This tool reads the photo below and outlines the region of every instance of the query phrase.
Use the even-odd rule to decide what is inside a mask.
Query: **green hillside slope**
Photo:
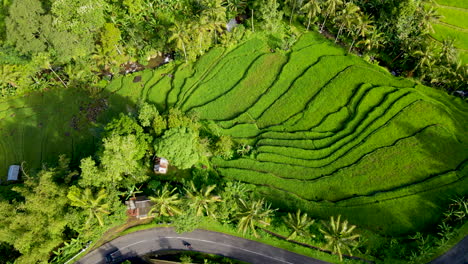
[[[434,222],[442,210],[439,206],[445,203],[450,196],[467,191],[468,160],[467,105],[460,100],[404,79],[396,78],[381,68],[367,64],[357,56],[348,55],[313,32],[301,37],[289,53],[271,53],[263,40],[253,39],[231,50],[215,49],[192,65],[182,65],[157,71],[145,80],[160,79],[155,84],[138,92],[134,88],[122,86],[118,93],[129,98],[140,97],[156,104],[162,112],[169,106],[175,106],[187,111],[197,111],[202,119],[214,120],[226,134],[248,141],[254,148],[253,156],[227,161],[219,159],[214,161],[223,176],[257,185],[266,196],[278,206],[305,209],[313,215],[325,218],[331,215],[341,214],[355,223],[383,233],[402,233],[424,227]],[[160,77],[165,73],[172,73],[174,77]],[[116,80],[116,87],[123,81]]]
[[[107,99],[102,103],[107,110],[101,117],[101,123],[123,111],[132,111],[141,100],[152,101],[162,112],[172,105],[186,111],[197,111],[202,119],[214,120],[224,133],[246,141],[254,148],[250,156],[227,161],[215,158],[214,163],[223,177],[255,184],[277,207],[302,208],[315,217],[324,218],[340,214],[355,224],[386,234],[395,235],[428,227],[437,221],[447,202],[454,194],[468,193],[468,104],[459,99],[401,78],[396,78],[380,67],[368,64],[355,55],[349,55],[316,33],[309,33],[302,36],[289,53],[271,52],[265,41],[256,37],[231,49],[215,48],[193,64],[168,65],[155,71],[146,71],[115,79],[101,95]],[[74,128],[69,124],[74,118],[86,123],[87,104],[97,101],[80,99],[80,95],[65,91],[61,93],[49,93],[50,99],[23,98],[2,103],[0,124],[3,129],[0,141],[1,169],[5,172],[8,164],[25,160],[38,167],[43,157],[57,153],[72,153],[77,157],[93,147],[92,138],[97,133],[91,125]],[[78,154],[75,146],[85,143],[85,147]],[[141,76],[142,82],[134,82],[134,76]]]

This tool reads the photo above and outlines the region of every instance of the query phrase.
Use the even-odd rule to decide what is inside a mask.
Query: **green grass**
[[[440,6],[438,7],[437,8],[437,13],[443,16],[444,17],[440,20],[442,21],[449,24],[468,30],[468,18],[467,20],[468,13],[468,9],[464,10],[458,9],[453,9],[445,7]]]
[[[454,39],[454,43],[455,47],[465,50],[468,50],[468,32],[463,32],[458,30],[454,28],[452,28],[442,24],[433,24],[433,29],[434,27],[435,33],[431,35],[436,39],[440,41],[450,38],[450,39]]]
[[[436,1],[438,4],[448,6],[461,8],[468,9],[468,2],[461,0],[436,0]]]

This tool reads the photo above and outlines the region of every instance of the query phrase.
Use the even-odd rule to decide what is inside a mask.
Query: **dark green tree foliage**
[[[9,11],[9,15],[6,19],[7,39],[10,44],[15,45],[16,49],[23,54],[30,55],[37,53],[46,51],[47,45],[46,37],[44,35],[44,31],[51,27],[51,16],[46,15],[41,3],[39,0],[14,0],[11,5]]]
[[[154,147],[156,155],[168,159],[169,163],[175,166],[180,169],[186,169],[190,168],[198,162],[200,157],[199,153],[198,138],[198,133],[191,129],[183,127],[177,128],[172,128],[166,131],[162,137],[162,138],[156,140]]]
[[[13,245],[13,247],[23,255],[17,259],[15,263],[46,263],[52,250],[62,243],[64,239],[64,231],[67,225],[66,217],[69,204],[66,196],[68,188],[58,185],[53,179],[60,176],[60,170],[54,169],[44,169],[33,177],[27,177],[23,187],[15,187],[14,190],[21,194],[24,198],[24,202],[0,202],[0,241]]]

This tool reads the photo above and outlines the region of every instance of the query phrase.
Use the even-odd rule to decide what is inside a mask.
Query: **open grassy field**
[[[453,39],[455,47],[457,47],[463,63],[468,63],[468,1],[444,0],[437,0],[433,5],[439,15],[443,16],[439,22],[433,24],[434,32],[431,37],[440,42],[445,39]]]
[[[272,52],[263,39],[255,37],[230,49],[215,48],[193,64],[170,64],[153,71],[149,70],[114,79],[101,95],[105,100],[105,110],[98,120],[103,123],[123,111],[134,111],[141,99],[156,104],[161,112],[174,105],[185,111],[197,111],[202,119],[214,120],[223,132],[237,139],[244,139],[254,147],[251,156],[230,160],[214,159],[214,164],[224,177],[254,184],[275,206],[291,210],[301,208],[317,218],[327,219],[331,215],[342,215],[356,225],[385,234],[397,235],[429,227],[438,220],[450,197],[468,192],[468,105],[462,100],[405,79],[394,77],[384,69],[367,63],[356,56],[348,54],[316,33],[308,33],[301,36],[289,52]],[[7,165],[25,160],[36,166],[57,153],[68,153],[77,159],[93,150],[93,133],[97,135],[86,115],[89,103],[96,105],[96,101],[68,91],[52,92],[7,101],[0,104],[2,135],[0,142],[2,159],[1,168],[6,173]],[[75,115],[78,120],[78,129],[71,125]],[[134,76],[141,76],[141,82],[134,82]]]
[[[450,196],[467,192],[468,166],[467,104],[461,100],[401,78],[395,78],[382,68],[368,64],[355,55],[349,55],[313,32],[302,36],[289,53],[271,52],[262,39],[254,38],[230,50],[214,49],[194,64],[170,66],[154,71],[153,76],[143,73],[143,82],[149,82],[153,78],[160,78],[152,86],[143,88],[147,96],[142,96],[161,110],[173,105],[185,111],[197,111],[202,119],[214,120],[224,132],[238,139],[245,139],[253,145],[254,152],[251,156],[227,161],[215,158],[214,163],[224,177],[254,184],[277,206],[291,209],[299,207],[320,218],[341,214],[357,225],[386,234],[399,234],[427,227],[436,221]],[[131,87],[117,88],[133,76],[116,81],[111,86],[122,97],[136,104],[140,89],[132,83]],[[159,77],[165,73],[172,73],[174,77]],[[114,101],[111,96],[109,100],[111,108]]]
[[[40,164],[49,164],[56,161],[59,154],[65,153],[71,158],[77,158],[94,153],[94,138],[95,132],[87,124],[88,118],[92,118],[90,111],[103,104],[95,100],[90,99],[82,92],[66,90],[57,90],[40,93],[32,93],[26,96],[0,102],[0,163],[1,179],[5,180],[9,165],[16,164],[26,161],[25,168],[40,168]]]

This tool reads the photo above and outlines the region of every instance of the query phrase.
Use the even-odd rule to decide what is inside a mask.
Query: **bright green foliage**
[[[118,118],[114,119],[106,125],[105,130],[106,130],[105,137],[110,137],[116,135],[125,136],[134,135],[136,142],[135,142],[138,146],[136,149],[135,158],[139,160],[143,157],[150,148],[150,144],[152,140],[151,136],[143,132],[143,129],[138,123],[135,119],[127,115],[121,113]]]
[[[301,214],[301,210],[299,208],[296,213],[297,214],[294,214],[288,213],[287,217],[283,216],[283,220],[288,227],[292,230],[288,237],[285,239],[290,240],[294,240],[298,235],[302,237],[309,237],[311,236],[309,228],[314,222],[315,220],[310,219],[306,213]]]
[[[136,183],[143,182],[146,177],[140,170],[140,164],[139,160],[143,159],[143,155],[147,150],[146,145],[142,146],[134,135],[122,136],[115,135],[103,140],[103,146],[104,150],[101,157],[101,164],[104,170],[107,179],[113,179],[109,182],[115,183],[123,180],[126,175],[128,181]]]
[[[159,115],[159,113],[155,106],[144,102],[144,103],[141,104],[138,116],[141,126],[146,127],[148,127],[152,125],[154,121]]]
[[[13,246],[23,255],[14,262],[27,264],[34,263],[46,263],[50,256],[50,252],[62,243],[64,238],[64,231],[67,224],[66,216],[69,201],[66,196],[67,188],[60,186],[53,181],[58,171],[54,169],[44,169],[35,176],[26,179],[24,186],[13,188],[24,197],[24,201],[11,203],[5,202],[0,202],[0,241],[8,243]]]
[[[239,208],[236,217],[238,221],[238,230],[245,234],[249,230],[253,233],[255,237],[259,237],[256,231],[256,226],[266,226],[270,225],[270,219],[274,212],[274,210],[270,209],[270,204],[266,205],[264,199],[258,200],[249,200],[239,199]]]
[[[123,135],[114,134],[103,139],[103,150],[100,156],[100,164],[96,166],[96,162],[90,157],[81,160],[81,172],[80,186],[86,186],[105,187],[109,185],[114,186],[130,186],[145,181],[147,177],[142,166],[141,161],[148,149],[148,142],[144,140],[140,142],[137,136],[133,134]]]
[[[93,194],[92,190],[89,187],[83,190],[75,186],[71,186],[67,195],[67,196],[70,201],[72,206],[79,207],[86,211],[89,215],[85,225],[88,225],[93,218],[96,218],[99,224],[99,225],[103,226],[104,224],[102,216],[105,214],[110,214],[109,208],[109,204],[106,203],[107,193],[105,189],[101,189],[97,194]]]
[[[359,243],[357,239],[361,236],[357,234],[353,234],[353,230],[357,227],[353,225],[348,226],[348,221],[346,220],[342,222],[340,221],[341,215],[339,215],[335,221],[333,215],[331,218],[329,223],[323,222],[324,227],[318,230],[324,234],[327,243],[326,247],[334,253],[338,254],[341,261],[343,252],[347,252],[352,256],[352,251],[356,248]]]
[[[216,143],[215,144],[215,148],[214,155],[220,156],[224,158],[225,159],[230,159],[233,155],[233,148],[234,144],[231,137],[229,136],[220,136]]]
[[[168,130],[167,130],[161,138],[156,140],[154,147],[156,155],[168,159],[169,163],[175,166],[180,169],[187,169],[191,167],[197,163],[200,157],[199,150],[198,137],[197,133],[190,129],[184,128],[173,128]]]
[[[215,212],[215,207],[216,203],[221,201],[221,197],[210,193],[216,188],[216,185],[206,186],[202,187],[199,191],[194,185],[193,181],[189,181],[189,186],[186,190],[186,195],[188,198],[189,206],[195,210],[195,214],[198,216],[208,215],[209,216],[216,217]]]
[[[149,198],[153,204],[153,206],[149,214],[156,212],[157,216],[173,216],[182,214],[182,210],[180,208],[182,201],[179,197],[179,193],[175,193],[177,189],[175,186],[171,191],[168,184],[165,184],[161,191],[161,189],[156,192],[156,196],[150,196]]]
[[[275,32],[280,30],[280,29],[281,24],[280,23],[283,15],[282,11],[279,11],[279,3],[275,0],[260,0],[262,1],[258,4],[259,6],[257,19],[263,22],[262,27],[263,25],[264,31],[265,30],[269,32]]]
[[[187,115],[184,113],[179,109],[175,108],[171,108],[167,116],[167,125],[169,129],[174,128],[183,128],[183,127],[192,129],[194,131],[198,131],[199,127],[198,121],[198,117],[195,115]]]

